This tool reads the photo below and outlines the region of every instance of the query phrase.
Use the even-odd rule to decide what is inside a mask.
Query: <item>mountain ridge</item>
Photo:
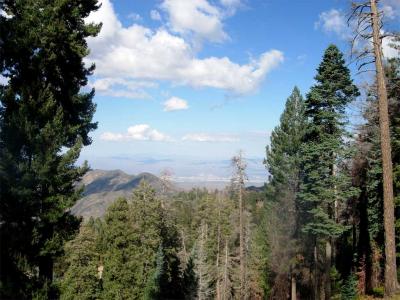
[[[144,180],[152,186],[159,195],[163,188],[163,183],[161,179],[151,173],[143,172],[136,175],[130,175],[118,169],[114,170],[103,170],[95,169],[87,172],[77,186],[79,188],[84,186],[83,196],[71,209],[71,213],[74,215],[83,217],[85,219],[92,217],[102,217],[109,205],[110,205],[117,199],[121,197],[130,198],[133,190],[137,187],[142,180]],[[174,192],[176,189],[171,183],[168,188],[169,193]]]

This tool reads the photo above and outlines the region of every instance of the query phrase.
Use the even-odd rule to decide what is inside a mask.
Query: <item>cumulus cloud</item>
[[[172,139],[167,135],[162,133],[157,130],[152,128],[147,124],[137,124],[139,125],[130,126],[125,133],[121,133],[105,132],[100,136],[101,139],[107,141],[171,141]]]
[[[193,47],[183,37],[172,34],[163,27],[155,30],[136,24],[125,28],[118,19],[109,0],[102,0],[102,5],[100,9],[89,16],[87,22],[103,23],[103,27],[98,37],[87,39],[91,52],[86,62],[96,64],[96,78],[106,78],[116,80],[137,81],[167,81],[179,85],[185,85],[202,88],[207,87],[222,89],[230,93],[243,94],[256,90],[269,72],[283,62],[283,53],[277,50],[273,50],[265,52],[255,59],[250,60],[248,64],[238,64],[225,57],[215,57],[197,58]],[[205,1],[193,1],[211,15],[219,14]],[[221,31],[216,30],[217,26],[210,30],[207,24],[205,31],[209,32],[212,36],[222,38]],[[171,4],[175,7],[175,1],[165,1],[163,5]],[[135,90],[129,89],[125,93],[133,94]],[[197,11],[198,6],[194,6]],[[143,92],[138,94],[143,96]]]
[[[322,12],[319,16],[318,20],[315,24],[315,28],[317,29],[321,28],[324,31],[329,33],[329,32],[337,34],[340,38],[348,38],[351,33],[347,25],[347,21],[345,15],[341,11],[334,9],[330,9],[332,10]]]
[[[183,141],[204,142],[238,142],[239,140],[240,139],[236,136],[230,135],[217,134],[197,133],[193,133],[183,136],[182,139]]]
[[[395,41],[396,40],[392,37],[386,37],[382,39],[382,48],[383,56],[388,59],[398,57],[399,57],[400,54],[398,49],[393,48],[393,44],[398,45],[396,46],[400,47],[400,43]]]
[[[183,110],[187,110],[189,107],[187,101],[183,99],[176,97],[171,97],[163,103],[164,107],[164,111],[168,112],[172,111]]]
[[[334,33],[340,38],[344,40],[350,40],[350,38],[353,38],[356,26],[356,22],[354,20],[348,24],[346,15],[341,11],[335,9],[331,9],[331,10],[323,12],[319,16],[319,20],[315,24],[315,29],[321,29],[325,32],[330,33]],[[397,0],[393,1],[389,0],[386,0],[381,7],[381,9],[386,17],[391,18],[395,16],[400,13],[400,2]],[[398,51],[391,47],[391,44],[396,43],[392,37],[384,37],[382,40],[382,51],[385,58],[389,58],[398,57]],[[357,50],[363,51],[372,47],[372,41],[363,41],[365,40],[357,40],[355,45]]]
[[[222,19],[222,15],[218,8],[210,3],[206,0],[164,0],[160,7],[169,15],[169,25],[173,31],[181,34],[192,33],[201,38],[215,42],[221,42],[227,39],[228,36],[223,29]]]

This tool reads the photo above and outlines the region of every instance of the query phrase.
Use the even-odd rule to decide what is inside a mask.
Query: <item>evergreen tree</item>
[[[81,194],[73,186],[87,170],[87,166],[76,167],[75,163],[83,146],[92,143],[88,135],[97,125],[91,122],[95,107],[92,101],[94,91],[86,93],[80,91],[87,83],[87,77],[94,70],[94,66],[85,67],[82,60],[88,53],[86,38],[97,34],[100,26],[84,23],[84,19],[93,11],[97,9],[97,0],[59,0],[55,1],[35,0],[1,0],[5,14],[0,14],[0,72],[8,81],[0,87],[0,182],[1,258],[2,266],[0,274],[1,286],[1,297],[16,298],[30,298],[33,291],[42,286],[50,287],[53,276],[53,260],[62,254],[63,243],[76,233],[79,222],[70,215],[68,209],[76,202]]]
[[[145,288],[144,294],[144,298],[149,300],[156,299],[162,299],[161,296],[161,288],[162,282],[165,272],[165,259],[162,247],[160,244],[156,257],[156,267],[153,273],[150,277],[150,279]]]
[[[183,283],[182,281],[184,294],[186,300],[196,299],[198,288],[198,278],[195,271],[195,266],[193,256],[191,256],[188,261],[183,273]]]
[[[128,202],[122,198],[115,201],[108,209],[105,218],[105,239],[107,248],[104,254],[103,288],[102,297],[106,299],[137,299],[142,297],[145,284],[148,280],[141,277],[145,275],[140,265],[140,255],[135,246],[137,242],[137,237],[130,221]]]
[[[350,77],[350,71],[346,66],[342,54],[336,46],[330,45],[325,52],[322,61],[317,70],[316,83],[311,89],[305,102],[306,107],[305,114],[308,120],[308,124],[302,146],[302,177],[301,190],[299,197],[304,215],[303,231],[314,239],[314,285],[315,297],[322,293],[329,299],[331,292],[331,283],[330,276],[332,260],[332,243],[345,232],[346,228],[343,224],[339,223],[339,214],[341,205],[350,198],[357,195],[357,190],[352,187],[351,179],[348,173],[348,161],[351,157],[347,141],[350,137],[345,128],[347,121],[345,115],[346,106],[359,94]],[[321,245],[325,246],[325,255],[323,255],[323,279],[319,275],[319,253]]]
[[[139,186],[134,190],[132,199],[128,202],[124,199],[117,200],[108,210],[105,219],[105,237],[106,249],[104,256],[103,295],[106,299],[139,299],[143,298],[160,299],[183,299],[183,293],[181,283],[180,262],[177,256],[179,241],[175,227],[165,214],[161,206],[161,201],[155,196],[155,192],[146,182],[142,181]]]
[[[280,118],[280,124],[275,128],[271,134],[271,139],[270,146],[267,146],[267,150],[265,164],[270,176],[270,180],[267,185],[267,195],[268,199],[279,202],[287,191],[293,195],[298,191],[299,180],[300,154],[300,147],[304,134],[306,123],[304,113],[304,101],[299,90],[296,86],[292,92],[291,96],[286,101],[285,109]]]
[[[280,118],[280,123],[273,131],[271,135],[271,142],[267,149],[267,156],[265,161],[266,167],[270,175],[270,181],[266,184],[267,196],[267,213],[266,222],[268,222],[267,229],[269,252],[269,267],[275,285],[280,292],[282,292],[282,283],[278,281],[283,279],[287,289],[289,289],[289,273],[295,271],[294,266],[290,266],[296,262],[295,257],[299,250],[296,240],[296,228],[298,216],[297,211],[296,197],[299,191],[300,177],[300,149],[305,130],[306,121],[304,113],[305,109],[304,102],[299,90],[296,86],[291,95],[287,100],[285,109]],[[288,221],[282,222],[283,217]]]
[[[101,289],[100,278],[98,271],[98,267],[100,266],[100,254],[97,248],[97,235],[93,227],[88,224],[81,226],[80,231],[76,238],[65,245],[65,258],[63,261],[64,267],[66,270],[60,285],[61,295],[61,299],[99,299]]]

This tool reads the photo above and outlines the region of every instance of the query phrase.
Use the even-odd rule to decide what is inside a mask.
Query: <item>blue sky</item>
[[[89,84],[97,89],[94,101],[98,104],[95,119],[100,125],[92,135],[94,143],[83,150],[81,158],[88,160],[92,168],[113,169],[120,168],[131,173],[150,171],[157,174],[163,167],[172,169],[176,177],[225,178],[228,174],[226,163],[239,149],[243,149],[247,157],[251,159],[249,174],[261,181],[265,179],[262,162],[270,133],[278,123],[286,100],[296,84],[304,95],[313,83],[313,78],[325,48],[331,43],[337,44],[347,55],[349,51],[348,43],[349,31],[345,23],[349,4],[348,0],[258,0],[162,0],[156,1],[102,0],[102,8],[88,18],[87,22],[103,22],[103,29],[99,36],[88,40],[91,53],[86,62],[96,62],[97,69]],[[398,0],[387,0],[382,3],[390,27],[399,27],[400,5]],[[395,54],[386,47],[384,51],[389,56]],[[366,78],[358,76],[355,80],[362,81]]]

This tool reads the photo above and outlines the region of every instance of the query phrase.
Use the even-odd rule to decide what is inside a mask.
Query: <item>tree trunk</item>
[[[227,292],[228,286],[228,250],[228,241],[226,238],[225,243],[225,258],[224,273],[223,288],[222,292],[223,300],[227,299],[226,294],[227,296],[228,290]]]
[[[220,259],[220,230],[220,206],[219,195],[217,199],[218,203],[218,214],[217,237],[217,245],[216,264],[217,279],[216,286],[216,299],[219,300],[221,299],[220,290],[221,281],[220,274],[219,257]]]
[[[244,226],[243,205],[243,195],[242,186],[240,186],[239,191],[239,213],[240,239],[239,251],[240,267],[240,299],[245,299],[245,264],[244,243]]]
[[[297,300],[297,292],[296,279],[294,274],[292,272],[291,277],[291,300]]]
[[[377,9],[376,0],[370,0],[371,8],[371,17],[373,33],[373,40],[375,61],[379,110],[379,120],[382,158],[383,178],[384,220],[385,242],[385,293],[389,295],[393,294],[398,288],[397,276],[396,257],[395,234],[394,204],[393,187],[393,177],[391,151],[389,123],[387,94],[384,70],[383,71],[380,27],[379,14]]]
[[[326,243],[326,252],[325,271],[325,299],[328,300],[330,299],[331,295],[331,279],[330,272],[331,274],[332,255],[332,246],[330,241],[328,238],[328,241]]]
[[[314,250],[314,300],[318,300],[319,298],[319,290],[318,265],[318,253],[317,244],[315,241]]]

